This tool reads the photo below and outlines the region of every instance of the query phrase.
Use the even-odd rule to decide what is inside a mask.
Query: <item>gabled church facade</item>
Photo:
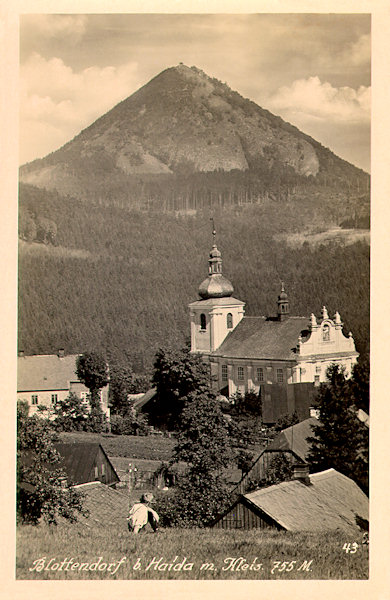
[[[352,368],[358,358],[352,334],[345,337],[340,316],[337,311],[332,319],[324,306],[318,319],[312,312],[310,317],[291,316],[288,296],[283,285],[277,301],[277,315],[269,317],[245,317],[245,303],[233,296],[233,285],[222,275],[222,258],[215,241],[209,256],[209,274],[199,287],[200,299],[190,304],[191,342],[191,351],[202,355],[210,364],[212,382],[219,392],[227,397],[252,391],[259,395],[264,423],[274,423],[282,416],[296,411],[301,419],[309,417],[317,386],[326,380],[326,369],[335,363],[344,367],[347,376],[351,375]]]

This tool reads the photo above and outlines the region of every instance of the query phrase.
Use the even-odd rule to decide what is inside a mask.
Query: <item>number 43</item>
[[[344,551],[351,554],[356,553],[357,550],[359,546],[356,542],[352,542],[354,543],[344,543],[343,548]]]

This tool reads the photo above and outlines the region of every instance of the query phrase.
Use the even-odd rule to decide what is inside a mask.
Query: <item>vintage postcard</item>
[[[389,281],[387,231],[387,59],[389,15],[384,2],[332,3],[287,2],[283,5],[260,2],[212,2],[208,8],[164,2],[145,7],[132,2],[109,6],[105,2],[4,4],[2,11],[4,58],[1,65],[3,80],[3,246],[5,284],[3,296],[6,443],[1,465],[6,475],[2,504],[4,597],[41,597],[115,593],[145,598],[190,596],[259,597],[267,593],[300,594],[307,585],[316,598],[330,594],[385,598],[388,522],[385,491],[388,473],[383,461],[386,424],[383,396],[387,331],[385,308]]]

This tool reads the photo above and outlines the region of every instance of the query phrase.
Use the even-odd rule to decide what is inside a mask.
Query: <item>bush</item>
[[[230,494],[225,486],[223,481],[218,477],[198,478],[183,476],[172,490],[158,496],[156,500],[155,508],[160,516],[162,526],[169,527],[206,527],[228,508],[230,501]]]
[[[118,435],[148,435],[150,432],[150,428],[147,421],[147,416],[140,414],[136,414],[135,411],[122,416],[123,415],[112,415],[110,420],[111,422],[111,433]]]

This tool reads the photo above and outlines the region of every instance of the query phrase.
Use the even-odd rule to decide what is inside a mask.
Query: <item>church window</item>
[[[230,313],[228,313],[227,316],[227,327],[228,329],[232,329],[233,327],[233,315]]]
[[[238,367],[237,372],[237,376],[238,380],[243,381],[244,379],[244,368],[242,367]]]
[[[256,373],[258,383],[259,382],[263,382],[264,380],[264,372],[263,368],[258,367]]]
[[[222,380],[226,381],[228,378],[228,369],[227,365],[222,365]]]
[[[330,328],[329,324],[325,324],[323,327],[323,341],[330,341]]]
[[[201,330],[206,330],[206,316],[203,312],[200,316],[200,322]]]
[[[284,380],[283,369],[277,369],[277,382],[279,383],[283,383]]]

